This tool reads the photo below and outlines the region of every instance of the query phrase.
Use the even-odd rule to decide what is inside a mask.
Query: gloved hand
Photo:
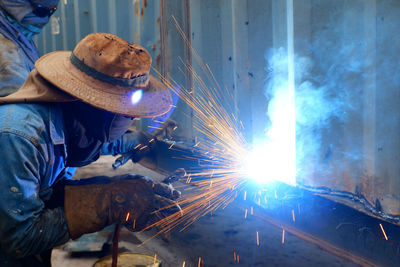
[[[75,185],[69,185],[65,186],[65,194],[64,205],[66,218],[69,231],[71,238],[75,239],[86,233],[90,233],[98,231],[111,224],[118,223],[124,224],[130,231],[138,231],[142,230],[153,223],[173,213],[181,211],[179,206],[175,204],[174,200],[180,196],[180,192],[165,184],[157,183],[146,177],[129,174],[111,178],[107,177],[98,177],[82,180]],[[172,207],[158,211],[159,209],[168,206]]]

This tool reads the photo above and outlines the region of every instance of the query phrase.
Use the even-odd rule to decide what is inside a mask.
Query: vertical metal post
[[[161,74],[168,79],[172,79],[180,86],[189,90],[193,87],[191,73],[184,68],[180,62],[181,58],[185,62],[191,64],[191,52],[180,35],[171,17],[174,16],[183,30],[188,40],[190,40],[190,1],[188,0],[180,1],[182,0],[160,0],[160,17],[161,57]],[[178,101],[177,107],[170,117],[174,120],[179,121],[179,126],[175,133],[178,139],[183,140],[190,143],[194,143],[193,136],[193,112],[183,101]]]

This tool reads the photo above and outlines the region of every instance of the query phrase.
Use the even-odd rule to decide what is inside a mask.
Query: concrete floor
[[[178,229],[171,234],[171,240],[168,242],[158,237],[141,244],[152,237],[156,232],[132,233],[125,229],[121,231],[119,247],[120,252],[133,252],[154,255],[161,259],[163,267],[176,267],[183,266],[184,261],[186,267],[199,266],[199,257],[202,263],[200,266],[278,266],[357,266],[352,263],[330,254],[315,246],[287,233],[285,235],[285,241],[282,245],[282,230],[267,223],[256,216],[249,216],[245,219],[242,211],[234,201],[227,208],[219,210],[211,216],[207,215],[182,232]],[[109,249],[102,252],[76,252],[72,253],[67,250],[69,243],[67,244],[53,250],[52,260],[53,266],[62,267],[70,266],[79,267],[92,266],[99,258],[110,253]],[[112,157],[104,157],[95,163],[79,170],[76,177],[88,177],[96,175],[113,175],[130,172],[139,173],[160,180],[163,176],[152,171],[131,163],[116,171],[111,168]],[[256,231],[259,231],[259,247],[256,242]],[[234,254],[239,255],[239,263],[234,260]]]

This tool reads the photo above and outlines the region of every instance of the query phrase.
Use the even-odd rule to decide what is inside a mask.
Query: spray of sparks
[[[158,73],[164,83],[186,103],[194,112],[194,128],[205,137],[196,139],[195,146],[200,156],[196,159],[190,158],[198,161],[198,167],[188,170],[183,182],[193,186],[188,186],[188,192],[178,203],[183,210],[163,219],[148,227],[156,227],[160,229],[159,233],[167,232],[179,225],[183,225],[183,230],[201,217],[227,205],[235,199],[240,191],[245,187],[247,181],[242,171],[242,159],[246,152],[246,142],[241,132],[243,128],[242,124],[234,115],[227,112],[221,100],[227,98],[228,92],[219,86],[208,65],[202,63],[201,58],[193,49],[183,31],[174,18],[173,18],[179,31],[201,67],[212,87],[207,86],[203,79],[196,72],[190,64],[182,63],[198,85],[195,95],[192,90],[187,90],[178,86],[172,79],[167,79]],[[169,149],[174,149],[172,145]]]

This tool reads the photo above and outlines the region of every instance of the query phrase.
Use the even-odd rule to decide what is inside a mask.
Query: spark
[[[246,208],[245,210],[245,214],[244,218],[246,219],[247,218],[247,214],[248,210]]]
[[[128,221],[130,214],[129,212],[128,212],[125,219],[126,223]]]
[[[134,150],[140,147],[142,145],[140,144],[139,144],[135,146],[134,149]]]
[[[244,129],[244,127],[242,121],[240,121],[241,128]]]
[[[236,261],[236,252],[234,250],[234,261]]]
[[[181,212],[177,212],[166,217],[145,228],[144,230],[154,227],[160,230],[156,235],[168,232],[179,225],[182,231],[201,217],[220,208],[224,208],[231,203],[240,192],[244,191],[249,179],[243,168],[244,164],[243,159],[248,153],[249,147],[240,128],[242,124],[230,110],[235,110],[234,102],[227,100],[227,96],[231,94],[228,90],[220,87],[208,65],[204,64],[198,54],[193,49],[190,42],[186,37],[182,29],[173,17],[178,30],[197,61],[204,75],[199,75],[188,62],[181,62],[193,78],[193,88],[186,89],[169,77],[164,77],[155,68],[154,70],[165,85],[193,110],[193,126],[201,137],[195,136],[195,146],[199,156],[191,156],[186,159],[199,162],[197,167],[187,170],[186,184],[191,184],[187,189],[187,194],[177,201],[181,208]],[[169,209],[172,205],[161,209]],[[173,142],[169,149],[175,144]],[[246,192],[244,198],[246,199]]]
[[[178,127],[179,126],[175,125],[172,130],[175,131]]]
[[[171,149],[174,145],[176,143],[172,143],[169,147],[168,149]]]
[[[248,192],[244,191],[244,200],[246,200],[246,197],[247,193]]]
[[[154,263],[153,264],[155,265],[157,261],[157,256],[158,255],[154,254]]]
[[[150,143],[155,141],[155,138],[153,138],[149,140],[149,144]]]
[[[253,207],[251,207],[251,211],[250,214],[253,215]]]
[[[200,267],[200,265],[202,261],[201,257],[199,257],[198,266],[199,267]]]
[[[163,130],[163,128],[162,127],[150,126],[146,126],[149,128],[159,130]]]
[[[259,246],[259,233],[257,230],[256,234],[257,242],[257,246]]]
[[[292,219],[294,223],[295,221],[295,216],[294,209],[292,209]]]
[[[182,266],[183,267],[185,267],[185,261],[183,261]]]
[[[237,254],[237,263],[239,263],[239,254]]]
[[[282,229],[282,244],[284,244],[285,240],[285,231],[286,230]]]
[[[388,239],[388,238],[381,223],[379,223],[381,229],[384,236],[387,241]]]
[[[191,174],[188,174],[188,176],[186,182],[187,184],[190,183],[191,179]]]
[[[142,150],[145,149],[149,146],[145,145],[138,150]]]

